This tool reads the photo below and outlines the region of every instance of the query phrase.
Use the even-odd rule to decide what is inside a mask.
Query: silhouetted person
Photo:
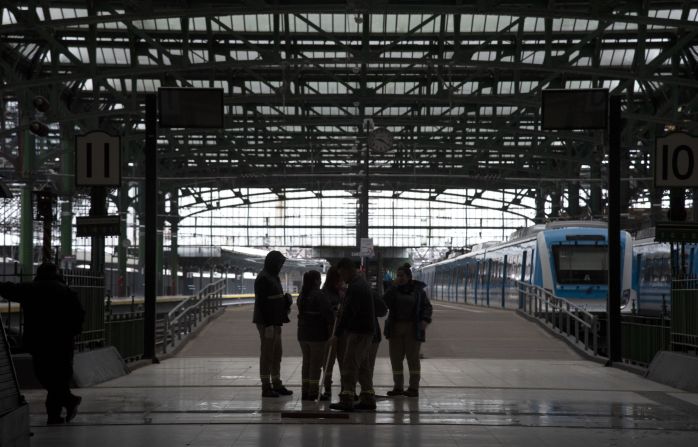
[[[387,392],[388,396],[400,396],[417,397],[419,393],[419,386],[421,375],[420,348],[425,339],[426,328],[432,322],[432,305],[424,290],[426,285],[422,281],[413,280],[410,263],[405,263],[397,269],[396,285],[385,293],[383,298],[389,310],[389,314],[385,324],[384,333],[389,342],[389,354],[393,372],[394,388]],[[406,358],[409,370],[409,386],[405,391],[404,384],[403,363]]]
[[[339,357],[342,382],[342,390],[339,396],[339,402],[330,405],[331,409],[346,411],[354,411],[354,397],[357,380],[361,386],[360,402],[356,405],[356,409],[374,410],[376,406],[369,359],[373,341],[376,321],[373,295],[367,282],[357,271],[354,262],[348,258],[344,258],[337,263],[337,268],[341,276],[348,284],[344,305],[334,334],[340,339],[344,338],[344,343],[338,342],[338,346],[344,345],[344,354]]]
[[[317,400],[319,396],[319,391],[321,372],[325,358],[327,343],[330,337],[335,317],[330,300],[326,294],[320,289],[321,279],[321,273],[315,270],[304,273],[302,287],[297,300],[298,312],[298,339],[302,353],[302,400],[311,401]]]
[[[281,326],[289,321],[288,317],[292,301],[291,296],[284,293],[279,277],[280,271],[286,259],[284,255],[278,251],[270,251],[265,258],[264,267],[257,277],[254,284],[255,299],[253,321],[257,326],[261,341],[260,354],[260,377],[262,384],[262,397],[279,397],[279,395],[291,395],[292,391],[283,386],[280,375],[280,367],[282,355]]]
[[[73,419],[77,413],[77,408],[82,398],[71,393],[70,387],[73,371],[74,337],[81,332],[84,318],[84,311],[76,294],[62,280],[55,264],[45,263],[38,267],[34,281],[29,283],[14,283],[6,282],[0,283],[0,295],[11,301],[19,302],[22,306],[24,315],[24,324],[23,341],[25,348],[32,356],[36,377],[47,392],[45,404],[48,417],[47,424],[59,424]],[[67,409],[65,418],[61,415],[63,407]]]
[[[338,313],[345,296],[346,290],[344,282],[335,266],[333,266],[328,269],[324,285],[322,286],[322,290],[330,301],[335,320],[338,318]],[[333,336],[328,342],[325,358],[326,363],[321,366],[326,368],[324,382],[324,391],[319,400],[327,401],[331,399],[331,394],[332,378],[335,360],[339,366],[339,359],[338,355],[341,355],[337,345],[338,339]]]

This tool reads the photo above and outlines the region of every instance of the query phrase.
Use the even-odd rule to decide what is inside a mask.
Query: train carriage
[[[434,299],[512,308],[519,307],[519,293],[516,280],[541,287],[562,298],[593,312],[605,311],[608,291],[608,269],[607,256],[608,244],[606,223],[590,221],[563,221],[537,225],[515,232],[508,242],[483,244],[473,247],[472,251],[463,255],[421,267],[416,275],[429,286],[428,292]],[[632,239],[626,231],[621,233],[622,311],[630,311],[629,303],[635,298],[632,283]]]
[[[698,244],[687,243],[675,250],[672,256],[670,243],[654,241],[654,227],[640,231],[633,245],[633,288],[636,292],[636,299],[633,306],[638,314],[653,316],[671,312],[671,283],[672,277],[691,279],[698,278]],[[675,266],[676,274],[672,274],[672,265]]]

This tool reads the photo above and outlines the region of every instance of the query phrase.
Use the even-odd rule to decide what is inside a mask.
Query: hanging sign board
[[[113,215],[111,216],[81,216],[76,218],[77,234],[78,237],[91,237],[114,236],[120,235],[121,229],[121,220],[119,215]]]
[[[158,89],[158,101],[159,127],[164,128],[214,128],[219,129],[224,127],[223,89],[217,88],[176,88],[164,87]]]
[[[573,90],[563,89],[545,89],[542,93],[542,129],[547,130],[598,129],[606,129],[608,121],[608,114],[609,94],[607,89],[577,89]]]
[[[75,186],[109,186],[113,187],[120,186],[121,182],[120,137],[108,134],[102,131],[95,131],[82,135],[76,135],[75,140]]]

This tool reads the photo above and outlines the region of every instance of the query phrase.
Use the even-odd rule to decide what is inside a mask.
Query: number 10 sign
[[[657,139],[656,143],[654,163],[654,175],[656,187],[680,187],[687,188],[698,187],[698,138],[684,133],[677,132]]]

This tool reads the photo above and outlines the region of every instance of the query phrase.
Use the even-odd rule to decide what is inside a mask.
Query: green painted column
[[[74,177],[75,165],[75,150],[74,143],[75,133],[72,125],[61,125],[61,132],[62,164],[61,171],[63,175],[61,187],[61,193],[64,197],[66,201],[61,204],[60,225],[60,247],[59,260],[66,256],[72,256],[73,252],[72,242],[73,240],[73,197],[75,189],[75,181]]]
[[[158,297],[164,295],[163,285],[164,281],[163,272],[163,232],[162,228],[158,228],[157,232],[156,249],[156,293]]]
[[[128,183],[124,181],[119,189],[118,196],[118,213],[121,218],[120,225],[120,231],[117,250],[117,268],[118,272],[117,285],[115,292],[117,296],[126,296],[127,265],[128,253],[127,220],[129,200],[128,193]]]
[[[580,188],[579,183],[570,183],[568,187],[568,215],[573,219],[578,219],[580,216]],[[576,177],[570,177],[573,178],[578,178],[578,173]]]
[[[156,295],[160,296],[164,295],[165,288],[163,271],[164,261],[164,245],[165,201],[163,197],[164,195],[158,187],[158,193],[161,194],[157,204],[157,216],[156,220],[157,224],[156,251]]]
[[[138,207],[137,215],[138,217],[137,221],[138,237],[138,253],[139,271],[143,275],[145,268],[144,260],[145,258],[145,232],[143,226],[145,215],[141,208],[143,207],[140,204]],[[134,288],[141,297],[144,293],[143,279],[145,277],[141,275],[141,279],[139,284],[134,285]],[[143,188],[139,186],[138,191],[139,199],[139,203],[144,199]]]
[[[543,223],[546,218],[545,211],[545,207],[547,196],[545,192],[541,187],[536,190],[535,200],[536,208],[536,215],[534,219],[534,223]]]
[[[595,182],[591,184],[590,195],[590,207],[593,218],[598,219],[602,217],[603,213],[602,182]],[[600,179],[602,174],[601,167],[603,159],[603,154],[604,150],[603,146],[597,146],[595,149],[594,160],[591,166],[591,179]]]
[[[26,183],[21,193],[20,239],[19,250],[19,261],[23,280],[32,280],[31,275],[33,275],[33,253],[34,249],[33,232],[33,181],[31,176],[35,163],[35,140],[34,135],[30,133],[27,127],[31,118],[27,111],[30,100],[26,100],[19,106],[22,107],[21,120],[22,129],[19,133],[20,165],[19,171],[21,176]]]
[[[178,245],[178,235],[179,209],[178,207],[179,191],[176,187],[172,190],[170,203],[171,225],[171,248],[170,267],[172,276],[171,277],[171,295],[178,295],[178,272],[179,268]]]

